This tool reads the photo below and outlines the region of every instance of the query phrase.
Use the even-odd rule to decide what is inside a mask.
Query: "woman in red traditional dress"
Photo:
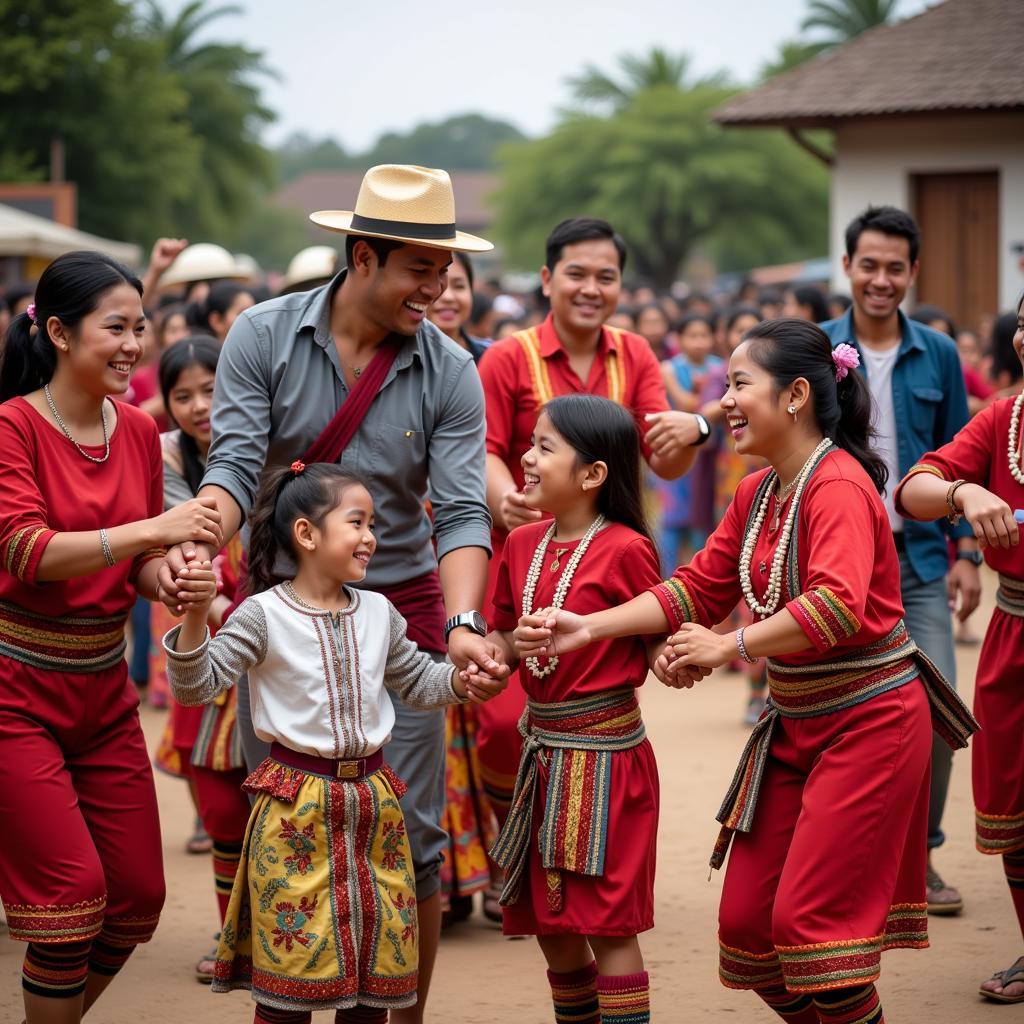
[[[164,514],[160,444],[152,418],[107,396],[124,393],[141,352],[145,325],[139,281],[127,269],[99,253],[77,252],[58,257],[39,278],[34,305],[13,320],[6,337],[0,372],[0,640],[0,818],[17,831],[18,841],[0,844],[0,894],[7,909],[11,937],[28,942],[22,992],[29,1024],[75,1024],[107,986],[138,943],[150,939],[165,896],[156,797],[138,714],[138,695],[126,672],[124,624],[137,592],[154,600],[161,545],[184,541],[219,542],[219,517],[211,501],[195,500]]]
[[[725,986],[753,990],[782,1018],[794,1024],[883,1021],[875,984],[883,949],[927,946],[925,889],[926,827],[932,719],[952,744],[963,745],[976,724],[937,671],[919,655],[903,624],[897,557],[879,492],[885,481],[884,465],[869,449],[870,397],[848,345],[835,351],[817,325],[786,318],[753,327],[730,358],[729,389],[722,401],[738,452],[768,458],[771,468],[746,478],[705,549],[668,581],[624,606],[584,617],[553,610],[525,618],[516,634],[522,651],[561,652],[613,636],[675,630],[655,669],[669,683],[684,686],[736,658],[767,657],[771,702],[754,730],[718,819],[724,825],[711,862],[719,867],[734,836],[720,909],[720,977]],[[743,598],[755,616],[755,623],[723,636],[711,631]]]
[[[519,726],[523,747],[512,806],[491,856],[508,871],[502,899],[506,935],[535,934],[547,961],[557,1021],[590,1024],[649,1020],[649,984],[637,936],[653,927],[653,894],[659,799],[658,769],[645,732],[635,691],[647,678],[650,653],[643,637],[607,641],[563,658],[526,658],[517,672],[528,703]],[[531,506],[554,518],[514,529],[506,539],[494,586],[494,637],[513,658],[512,634],[523,611],[562,605],[582,614],[626,601],[659,581],[658,557],[641,509],[640,438],[630,411],[607,399],[579,393],[548,401],[537,422],[531,447],[522,457],[524,494]]]
[[[1024,507],[1024,469],[1021,450],[1021,416],[1024,400],[1024,394],[994,403],[975,416],[947,446],[923,456],[901,483],[895,495],[898,511],[911,518],[926,520],[948,515],[957,520],[961,515],[971,523],[990,567],[1000,575],[997,602],[981,651],[975,687],[974,710],[982,728],[972,748],[972,775],[976,815],[976,846],[981,853],[1001,856],[1017,918],[1024,934],[1024,704],[1020,683],[1024,673],[1024,550],[1019,545],[1019,528],[1013,512]],[[1024,955],[980,985],[980,993],[988,999],[1006,1003],[1024,1002]],[[1020,359],[1024,345],[1024,308],[1018,304],[1014,347]]]

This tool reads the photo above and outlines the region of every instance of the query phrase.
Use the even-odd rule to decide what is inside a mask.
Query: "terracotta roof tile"
[[[791,124],[824,124],[843,118],[912,113],[1024,109],[1024,80],[1020,73],[1020,51],[1024,33],[1024,0],[949,0],[904,21],[872,29],[845,44],[722,105],[711,116],[723,125]]]

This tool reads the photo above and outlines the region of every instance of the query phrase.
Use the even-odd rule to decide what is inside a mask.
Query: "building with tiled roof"
[[[841,258],[845,225],[868,204],[892,204],[913,212],[922,229],[921,270],[913,302],[935,303],[967,326],[977,327],[982,317],[1012,305],[1024,284],[1024,80],[1020,73],[1020,51],[1024,33],[1024,0],[947,0],[907,20],[869,30],[853,40],[722,105],[713,118],[726,127],[784,127],[803,145],[807,129],[829,129],[833,134],[831,217],[831,247],[834,285],[844,286]]]

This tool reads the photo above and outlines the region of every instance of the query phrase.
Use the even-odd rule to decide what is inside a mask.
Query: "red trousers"
[[[879,976],[881,952],[887,948],[927,946],[925,882],[930,760],[932,729],[929,706],[922,683],[913,681],[846,710],[804,719],[778,719],[750,832],[735,834],[720,904],[720,978],[727,987],[760,990],[784,985],[792,992],[815,992],[867,984]]]
[[[153,777],[138,716],[138,697],[124,663],[96,673],[68,673],[39,669],[0,655],[0,816],[6,835],[0,846],[0,890],[12,938],[41,943],[75,942],[101,936],[108,945],[126,947],[150,939],[165,898],[161,840]]]

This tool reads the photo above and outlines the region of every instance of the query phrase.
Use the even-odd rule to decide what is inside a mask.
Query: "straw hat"
[[[202,281],[224,279],[244,279],[248,277],[248,272],[238,265],[232,254],[219,245],[208,243],[198,243],[188,246],[182,251],[160,279],[159,288]]]
[[[364,176],[357,199],[355,211],[318,211],[310,215],[310,220],[323,227],[344,233],[383,238],[428,247],[467,252],[485,252],[493,249],[493,243],[456,229],[454,197],[451,180],[447,171],[408,165],[385,164],[370,168]]]
[[[328,280],[334,276],[338,259],[338,253],[334,248],[324,245],[317,245],[301,249],[290,262],[279,294],[300,290],[302,286]]]

